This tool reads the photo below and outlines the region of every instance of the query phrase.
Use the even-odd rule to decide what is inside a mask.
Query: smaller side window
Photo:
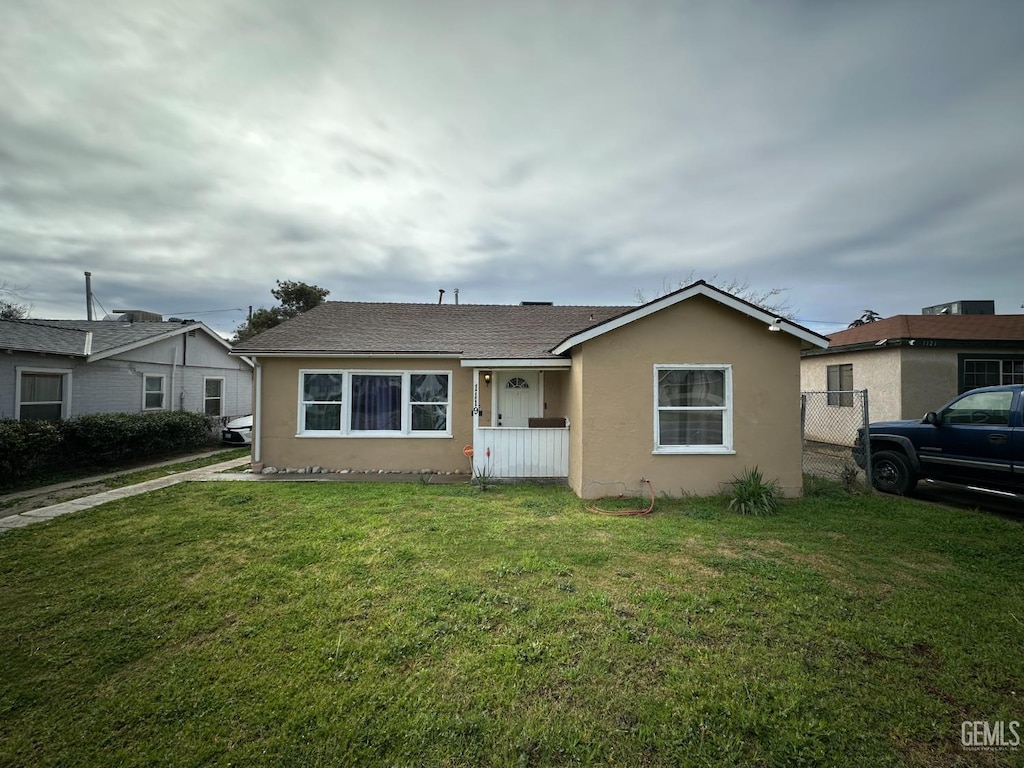
[[[143,406],[144,410],[162,410],[165,406],[165,377],[161,375],[150,375],[146,374],[144,379]]]
[[[413,432],[425,431],[444,432],[448,429],[450,405],[449,378],[447,374],[433,373],[410,374],[410,390],[409,399],[411,412],[410,427]]]
[[[341,427],[343,387],[343,374],[339,372],[311,372],[302,374],[302,396],[300,418],[301,432],[340,431]]]
[[[224,378],[206,378],[204,381],[204,412],[207,416],[216,417],[224,416],[223,405]]]
[[[681,365],[656,365],[654,369],[654,453],[692,453],[732,451],[731,368],[727,365]]]
[[[853,364],[841,364],[839,365],[831,365],[827,367],[827,405],[841,407],[853,407]]]

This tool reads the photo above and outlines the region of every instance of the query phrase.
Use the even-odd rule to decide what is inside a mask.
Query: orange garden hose
[[[588,505],[587,508],[590,511],[611,516],[635,516],[646,515],[653,511],[655,500],[655,492],[651,480],[643,480],[648,486],[650,494],[650,504],[645,508],[621,510],[605,510],[593,505]]]

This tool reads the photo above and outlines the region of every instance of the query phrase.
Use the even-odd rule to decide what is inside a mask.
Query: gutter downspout
[[[177,347],[176,345],[171,354],[172,360],[171,377],[167,395],[168,399],[168,411],[174,411],[174,399],[177,364]]]
[[[85,357],[87,358],[92,354],[93,335],[93,331],[87,331],[86,334],[84,344],[84,348],[83,352]]]
[[[262,366],[257,357],[253,359],[255,370],[255,389],[254,396],[255,404],[253,421],[252,460],[252,464],[258,464],[262,461],[261,456],[261,449],[262,431],[261,427],[262,407]]]
[[[187,344],[188,332],[181,334],[182,344],[182,358],[181,362],[182,368],[182,381],[181,390],[179,394],[179,411],[185,410],[185,382],[188,376],[187,369],[188,365],[187,360]]]

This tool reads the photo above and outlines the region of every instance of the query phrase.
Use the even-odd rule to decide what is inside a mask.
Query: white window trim
[[[59,374],[64,377],[63,386],[63,399],[61,405],[61,419],[67,419],[70,414],[72,391],[72,377],[73,369],[15,366],[15,385],[14,416],[15,420],[21,420],[21,406],[22,374]]]
[[[388,370],[368,369],[299,369],[296,421],[296,438],[370,438],[435,439],[452,437],[453,379],[451,370],[392,369]],[[353,375],[371,375],[400,376],[402,380],[402,413],[400,430],[352,430],[351,425],[351,387]],[[303,383],[306,374],[333,374],[342,376],[342,400],[337,404],[341,406],[341,430],[303,430],[304,416]],[[446,431],[414,431],[411,427],[411,375],[446,375],[448,382],[448,399],[446,403]]]
[[[202,406],[204,415],[206,412],[206,405],[208,400],[213,399],[218,399],[220,404],[220,411],[215,418],[226,416],[224,407],[226,387],[226,378],[219,376],[204,376],[203,381],[203,401]],[[220,394],[219,398],[209,398],[206,389],[207,381],[220,381]]]
[[[732,364],[687,364],[667,363],[653,365],[653,455],[706,454],[731,455],[736,453],[733,446],[733,419]],[[723,414],[723,441],[721,445],[660,445],[660,414],[658,384],[659,380],[659,372],[667,370],[716,370],[725,372],[725,405],[719,408],[696,408],[692,410],[721,410]]]
[[[344,375],[346,371],[338,369],[300,369],[298,380],[298,402],[296,428],[296,437],[337,437],[346,433],[346,416],[345,411],[349,398],[348,377]],[[309,401],[313,403],[337,404],[340,409],[339,430],[305,430],[303,426],[305,422],[304,377],[309,374],[342,375],[342,398],[340,402]]]
[[[162,374],[143,373],[142,380],[142,411],[149,411],[154,412],[167,410],[167,405],[168,395],[166,387],[166,375]],[[146,403],[147,397],[147,391],[146,386],[147,380],[152,378],[155,379],[160,379],[161,383],[160,393],[162,396],[162,404],[158,407],[147,407]]]

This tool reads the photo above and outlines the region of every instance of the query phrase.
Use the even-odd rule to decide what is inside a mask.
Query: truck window
[[[1004,425],[1008,424],[1013,392],[984,392],[973,394],[969,394],[952,404],[942,412],[941,417],[942,424],[967,424]]]

